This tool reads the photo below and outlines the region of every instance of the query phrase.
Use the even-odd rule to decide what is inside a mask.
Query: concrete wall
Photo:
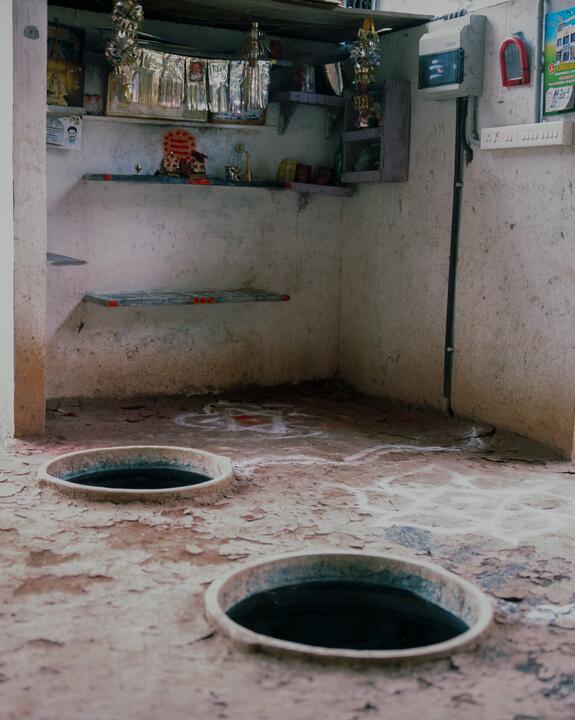
[[[15,373],[14,430],[17,437],[41,435],[44,429],[45,409],[44,380],[45,372],[46,272],[46,169],[45,138],[46,116],[45,104],[46,92],[46,33],[47,13],[46,0],[15,0],[13,21],[14,79],[13,136],[14,188],[14,295]]]
[[[571,453],[573,441],[575,394],[574,312],[575,290],[575,247],[569,219],[575,210],[572,178],[573,148],[495,153],[476,151],[474,163],[466,170],[457,302],[456,345],[453,406],[456,413],[490,421]],[[410,181],[400,185],[362,187],[358,198],[347,204],[345,213],[342,290],[341,375],[360,389],[415,404],[441,406],[443,357],[453,162],[454,102],[427,103],[419,99],[414,88]],[[530,0],[517,0],[489,8],[486,65],[486,88],[480,104],[479,120],[482,127],[533,121],[533,88],[505,90],[500,87],[496,55],[500,42],[510,33],[521,29],[531,41],[535,39],[535,4]],[[415,81],[419,30],[388,37],[383,52],[385,75]]]
[[[307,208],[299,210],[297,194],[259,189],[146,186],[86,183],[80,179],[85,172],[133,173],[135,164],[141,161],[145,173],[153,173],[162,158],[162,137],[169,127],[95,119],[85,119],[81,152],[48,149],[49,250],[88,260],[85,267],[49,268],[48,396],[125,396],[140,393],[196,392],[253,383],[272,384],[333,376],[337,370],[340,245],[337,232],[342,204],[340,198],[314,197]],[[233,156],[233,145],[241,141],[251,153],[255,180],[274,180],[281,159],[292,158],[314,165],[332,164],[337,141],[324,142],[324,109],[299,107],[285,136],[278,136],[275,126],[277,107],[271,108],[268,119],[270,126],[256,129],[193,129],[200,150],[208,155],[208,173],[221,177]],[[292,294],[292,302],[190,307],[107,309],[81,302],[86,291],[235,288],[246,286]],[[181,28],[158,23],[155,32],[182,32]],[[56,10],[63,22],[75,19]]]
[[[13,232],[12,113],[12,102],[0,103],[0,165],[2,169],[0,176],[0,306],[0,346],[2,350],[0,354],[0,439],[9,436],[13,433],[14,417],[14,366],[13,279],[14,257]],[[4,88],[5,97],[10,98],[12,94],[13,75],[12,14],[12,2],[1,2],[0,10],[0,87]]]

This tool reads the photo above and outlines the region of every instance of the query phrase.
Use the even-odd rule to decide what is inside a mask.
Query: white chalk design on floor
[[[306,421],[315,416],[293,411],[290,406],[282,405],[267,405],[243,404],[223,401],[219,401],[208,405],[200,412],[192,412],[181,414],[174,420],[179,426],[205,430],[239,432],[249,432],[267,436],[271,439],[293,439],[315,437],[322,434],[320,430],[314,431],[308,430]],[[318,423],[325,422],[322,418],[317,417]]]
[[[467,466],[464,474],[455,468],[447,469],[444,462],[440,466],[431,461],[423,465],[420,457],[402,460],[400,471],[393,460],[384,458],[397,452],[416,453],[439,452],[440,448],[427,448],[390,445],[379,445],[337,460],[296,454],[279,457],[270,455],[252,458],[237,464],[239,472],[248,477],[258,468],[287,465],[344,467],[368,465],[379,458],[386,464],[386,474],[368,485],[351,485],[326,482],[325,488],[345,489],[354,500],[358,511],[366,515],[366,523],[376,528],[390,528],[395,525],[403,525],[445,536],[474,534],[486,536],[514,545],[545,535],[558,534],[575,538],[575,484],[571,496],[565,494],[567,480],[559,474],[555,476],[541,475],[532,470],[521,474],[516,467],[498,467],[486,482],[485,467],[475,475]],[[455,448],[441,448],[443,453]]]
[[[550,624],[567,629],[575,629],[575,603],[567,605],[539,604],[535,606],[526,613],[524,617],[526,621],[534,624],[545,625]]]
[[[381,478],[369,489],[345,486],[354,495],[359,508],[375,516],[373,525],[382,528],[394,525],[406,525],[446,536],[469,534],[486,535],[514,545],[545,535],[558,534],[575,538],[575,498],[566,498],[564,492],[554,492],[549,475],[524,477],[518,483],[517,470],[512,474],[500,470],[495,478],[499,484],[508,480],[507,487],[485,487],[485,475],[461,474],[455,470],[447,470],[443,466],[444,482],[438,485],[421,473],[406,472]],[[559,477],[556,482],[564,486],[566,481]],[[437,469],[431,464],[427,471],[431,473]],[[383,499],[386,508],[377,508]],[[390,511],[389,504],[395,509]]]

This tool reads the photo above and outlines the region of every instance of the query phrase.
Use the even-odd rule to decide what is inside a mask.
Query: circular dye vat
[[[154,490],[169,489],[205,483],[211,480],[209,476],[201,473],[169,466],[154,466],[146,465],[142,467],[108,468],[101,470],[83,472],[64,478],[69,482],[80,485],[103,488],[146,490]]]
[[[378,662],[437,658],[474,645],[493,622],[490,601],[475,586],[428,562],[407,560],[400,557],[349,552],[320,553],[290,554],[251,564],[213,583],[206,596],[206,610],[209,618],[235,643],[246,648],[332,659],[365,660]]]
[[[135,500],[146,499],[162,500],[182,496],[195,498],[223,491],[233,480],[233,466],[229,459],[206,452],[187,448],[156,446],[130,446],[98,449],[67,454],[46,463],[39,471],[39,479],[68,492],[85,494],[98,499]]]

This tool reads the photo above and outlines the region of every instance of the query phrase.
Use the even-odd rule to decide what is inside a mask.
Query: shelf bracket
[[[335,134],[337,126],[343,115],[344,110],[340,107],[326,107],[326,118],[325,135],[326,139],[329,139]]]
[[[310,194],[305,192],[298,192],[298,211],[301,212],[306,209],[309,204],[310,200]]]
[[[280,107],[278,125],[278,135],[284,135],[290,122],[291,118],[295,111],[298,103],[290,102],[281,102]]]

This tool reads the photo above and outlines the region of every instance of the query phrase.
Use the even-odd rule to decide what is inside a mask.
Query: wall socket
[[[481,150],[501,150],[519,148],[555,146],[569,146],[573,144],[573,122],[565,120],[512,126],[507,126],[481,129]]]

